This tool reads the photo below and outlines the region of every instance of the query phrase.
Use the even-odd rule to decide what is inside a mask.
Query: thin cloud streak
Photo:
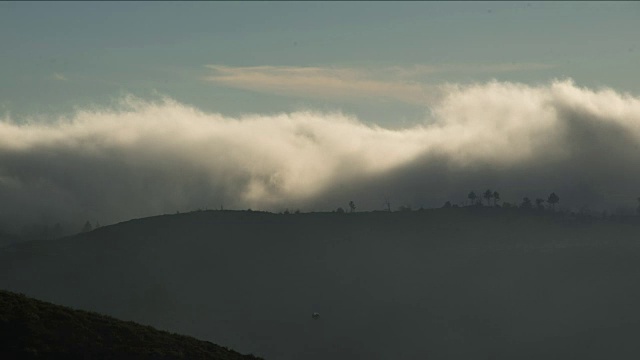
[[[391,100],[416,105],[424,106],[439,99],[443,92],[441,88],[419,81],[421,77],[439,73],[454,72],[487,73],[496,73],[550,69],[552,65],[533,63],[512,64],[473,65],[450,64],[438,65],[418,65],[402,67],[388,67],[375,69],[339,67],[301,67],[267,66],[235,67],[220,65],[207,65],[206,67],[213,71],[213,75],[207,76],[205,80],[228,87],[286,96],[305,97],[318,99],[349,100],[367,99],[378,100]]]
[[[259,66],[255,67],[232,67],[217,65],[208,65],[207,67],[216,73],[205,80],[231,87],[248,90],[287,96],[301,96],[322,99],[388,99],[407,103],[424,105],[430,98],[426,87],[414,82],[402,80],[382,80],[373,78],[367,71],[344,68],[292,67]]]
[[[54,72],[52,75],[52,79],[60,81],[69,81],[69,79],[64,75],[62,73]]]

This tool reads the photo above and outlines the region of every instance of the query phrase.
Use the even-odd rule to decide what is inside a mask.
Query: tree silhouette
[[[537,208],[541,210],[544,209],[543,202],[544,204],[544,199],[540,198],[538,198],[535,200],[536,206]]]
[[[489,189],[487,189],[483,195],[483,196],[487,201],[487,206],[490,206],[490,201],[492,197],[493,199],[493,192]]]
[[[531,201],[528,197],[524,197],[523,200],[522,204],[520,206],[521,208],[526,209],[531,209],[532,207],[532,205]]]
[[[350,211],[351,213],[355,212],[356,208],[355,203],[352,201],[350,201],[349,204]]]
[[[637,198],[638,204],[638,206],[636,210],[637,210],[638,214],[640,214],[640,197]]]
[[[500,194],[496,191],[493,192],[494,206],[497,206],[497,203],[500,199]]]
[[[93,228],[90,222],[88,221],[87,220],[82,228],[81,232],[88,232],[92,231]]]
[[[451,208],[452,206],[452,205],[450,201],[446,201],[444,205],[443,204],[443,208]]]
[[[560,198],[553,192],[549,195],[547,202],[552,205],[554,212],[555,210],[555,204],[559,202]]]
[[[471,191],[468,195],[468,197],[471,201],[472,206],[474,203],[475,205],[475,201],[477,198],[477,196],[474,191]]]
[[[391,212],[391,206],[390,202],[388,198],[385,198],[385,200],[384,204],[387,209],[388,212]]]
[[[341,207],[340,207],[336,209],[336,212],[339,213],[345,213],[345,210]]]

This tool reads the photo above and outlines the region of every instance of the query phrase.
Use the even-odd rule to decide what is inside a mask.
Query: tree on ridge
[[[487,189],[483,195],[487,202],[487,206],[490,206],[490,201],[492,197],[493,199],[493,192],[489,189]]]
[[[555,210],[555,204],[559,202],[560,198],[553,192],[549,195],[547,202],[552,205],[554,212]]]
[[[471,201],[471,205],[474,205],[475,203],[476,198],[477,200],[477,196],[474,191],[471,191],[468,195],[468,197]]]
[[[494,191],[493,194],[494,203],[494,207],[497,206],[497,203],[500,199],[500,194],[496,191]]]

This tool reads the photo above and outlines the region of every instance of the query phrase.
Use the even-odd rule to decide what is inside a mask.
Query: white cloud
[[[60,81],[69,81],[67,77],[63,74],[62,73],[54,72],[52,75],[52,79]]]
[[[21,218],[46,213],[74,219],[92,216],[104,223],[129,218],[223,204],[228,208],[281,209],[285,207],[325,208],[345,205],[338,201],[356,200],[360,209],[379,208],[384,196],[417,205],[439,205],[443,199],[462,200],[471,188],[491,187],[501,191],[505,200],[518,201],[522,195],[545,196],[552,190],[560,193],[562,205],[635,203],[640,175],[640,99],[611,89],[593,90],[575,86],[571,81],[558,81],[538,86],[500,82],[448,86],[442,99],[432,105],[435,122],[397,131],[369,125],[343,114],[306,111],[274,115],[247,115],[237,119],[204,112],[168,99],[154,104],[127,97],[117,109],[84,109],[71,117],[50,122],[21,125],[6,118],[0,124],[0,218]]]

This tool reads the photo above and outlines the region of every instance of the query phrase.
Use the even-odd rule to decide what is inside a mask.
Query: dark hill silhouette
[[[25,359],[52,358],[77,359],[202,359],[217,360],[243,360],[260,359],[250,355],[246,356],[214,344],[189,337],[157,330],[151,327],[123,321],[95,313],[77,310],[41,301],[18,294],[0,290],[0,356],[4,359]]]
[[[478,207],[399,212],[278,214],[243,211],[207,211],[153,217],[125,222],[68,238],[17,244],[0,249],[0,287],[57,303],[93,311],[224,344],[245,353],[251,353],[271,359],[507,359],[635,359],[640,357],[640,285],[640,228],[639,223],[576,219],[543,211]],[[322,314],[316,321],[311,316],[314,312]]]

